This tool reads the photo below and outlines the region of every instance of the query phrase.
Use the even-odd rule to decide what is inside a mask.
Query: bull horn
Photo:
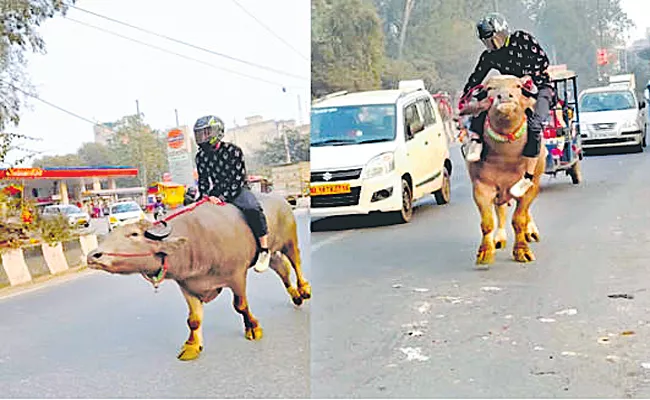
[[[172,232],[172,228],[168,226],[166,222],[162,222],[163,227],[157,227],[155,226],[147,230],[145,230],[144,235],[147,239],[161,241],[167,238]]]

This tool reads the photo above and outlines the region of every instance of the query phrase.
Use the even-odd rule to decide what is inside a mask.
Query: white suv
[[[450,199],[450,178],[452,167],[444,125],[434,100],[428,91],[424,90],[422,81],[402,81],[398,90],[384,90],[352,93],[340,92],[329,95],[314,102],[311,109],[311,146],[310,151],[311,173],[311,216],[316,218],[341,215],[366,214],[373,212],[394,212],[400,222],[407,222],[411,219],[413,202],[433,193],[438,204],[447,204]]]

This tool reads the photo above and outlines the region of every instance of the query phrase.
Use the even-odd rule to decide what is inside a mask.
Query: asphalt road
[[[279,278],[270,270],[263,274],[249,273],[249,304],[264,330],[264,337],[259,343],[245,340],[242,318],[233,310],[231,291],[225,291],[214,301],[206,306],[204,325],[205,348],[199,360],[187,363],[176,360],[176,354],[188,336],[186,303],[174,282],[164,282],[156,295],[148,282],[137,276],[126,277],[97,272],[88,273],[76,279],[0,300],[0,397],[9,398],[104,398],[108,397],[149,398],[208,398],[253,397],[280,398],[309,396],[309,300],[299,309],[293,306]],[[303,210],[299,216],[299,233],[306,277],[310,281],[311,271],[309,263],[309,225],[307,216]]]
[[[311,328],[312,395],[316,397],[446,397],[601,398],[650,397],[650,280],[650,228],[650,154],[610,154],[587,157],[583,163],[584,183],[574,187],[567,176],[544,177],[542,192],[532,209],[543,240],[532,245],[538,261],[523,266],[511,260],[513,231],[509,228],[508,249],[500,252],[490,270],[482,271],[474,267],[475,254],[480,242],[479,215],[472,200],[469,181],[457,147],[453,149],[454,170],[451,204],[440,207],[430,200],[416,210],[412,223],[404,225],[383,225],[374,218],[342,218],[319,220],[312,225],[313,298]],[[613,294],[631,294],[633,299],[607,297]]]

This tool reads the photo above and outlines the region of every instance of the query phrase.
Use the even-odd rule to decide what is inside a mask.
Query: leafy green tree
[[[620,0],[601,1],[595,0],[575,0],[571,1],[555,0],[534,0],[530,5],[539,39],[544,43],[551,53],[556,55],[558,63],[566,64],[580,75],[581,86],[590,86],[598,84],[598,69],[596,63],[597,48],[612,48],[623,43],[623,32],[631,26],[631,21],[621,9]],[[612,73],[611,66],[603,68],[602,73]]]
[[[77,152],[77,156],[81,161],[82,165],[89,166],[116,165],[116,155],[109,147],[99,143],[90,142],[88,143],[84,143]]]
[[[565,64],[579,73],[581,86],[598,85],[598,72],[595,57],[597,47],[613,48],[622,43],[623,33],[630,25],[630,21],[621,8],[619,0],[498,0],[498,2],[479,0],[372,0],[381,25],[386,60],[380,69],[382,88],[395,88],[400,79],[423,79],[428,89],[456,92],[462,88],[484,49],[475,34],[475,23],[483,15],[494,10],[494,4],[498,3],[499,11],[505,15],[513,29],[523,29],[529,31],[538,38],[548,53],[552,63]],[[332,30],[326,21],[334,20],[329,16],[336,15],[335,1],[320,0],[313,3],[314,39],[324,37],[328,38],[324,43],[340,42],[346,43],[351,34],[351,30]],[[322,58],[314,58],[312,68],[317,84],[324,71],[333,69],[322,65]],[[329,83],[328,88],[357,89],[348,83],[348,77],[340,78],[331,76],[341,84]],[[615,73],[617,63],[613,63],[600,70],[601,75]],[[346,19],[360,18],[357,13],[345,11]],[[349,21],[339,26],[352,26],[361,23]],[[349,77],[357,69],[347,66]],[[346,59],[346,54],[341,54],[338,59]]]
[[[68,155],[46,156],[35,160],[32,164],[35,168],[56,167],[65,167],[82,166],[86,166],[77,154],[66,154]]]
[[[24,92],[29,93],[30,87],[25,72],[26,64],[25,53],[30,52],[45,53],[45,43],[43,39],[38,33],[37,29],[44,20],[54,17],[57,13],[64,13],[75,0],[0,0],[0,130],[1,134],[0,141],[5,144],[0,151],[0,163],[5,163],[7,153],[11,147],[11,142],[19,137],[14,134],[4,132],[9,125],[17,125],[20,120],[19,113],[23,104]]]
[[[309,154],[310,146],[309,135],[302,135],[296,130],[289,129],[284,132],[286,136],[286,143],[284,137],[277,138],[271,141],[264,142],[261,149],[254,154],[254,165],[266,167],[278,165],[287,163],[287,148],[289,149],[290,161],[294,163],[301,161],[309,161]]]
[[[161,180],[163,174],[169,169],[167,156],[166,143],[159,132],[153,130],[149,125],[145,124],[141,116],[134,115],[124,117],[115,124],[115,136],[109,141],[109,149],[115,156],[114,162],[123,165],[128,165],[137,167],[139,171],[138,179],[121,180],[121,185],[130,185],[137,184],[145,186],[152,182]]]
[[[380,88],[384,59],[384,46],[381,22],[372,3],[366,0],[313,0],[312,5],[312,96],[319,96],[331,92],[341,90],[360,91]]]

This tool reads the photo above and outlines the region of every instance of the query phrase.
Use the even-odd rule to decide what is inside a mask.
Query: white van
[[[311,109],[311,145],[310,152],[311,174],[311,216],[316,218],[342,215],[367,214],[374,212],[393,212],[401,223],[411,220],[413,202],[433,193],[438,204],[447,204],[450,199],[450,177],[452,170],[447,139],[442,119],[430,93],[424,89],[423,81],[400,81],[400,89],[351,93],[343,92],[334,93],[314,102]]]

